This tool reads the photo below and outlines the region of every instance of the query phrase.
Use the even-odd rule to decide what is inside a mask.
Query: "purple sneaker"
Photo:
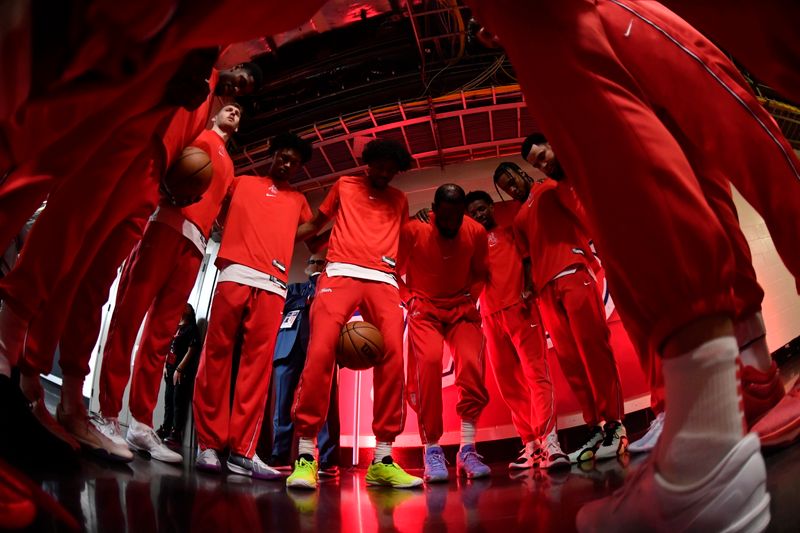
[[[449,476],[446,464],[444,453],[440,446],[432,446],[425,451],[424,460],[425,469],[424,470],[424,481],[427,483],[446,482]]]
[[[457,454],[457,471],[459,475],[463,473],[468,479],[475,479],[489,476],[492,473],[490,467],[481,461],[482,457],[477,453],[474,444],[469,444],[462,447]]]

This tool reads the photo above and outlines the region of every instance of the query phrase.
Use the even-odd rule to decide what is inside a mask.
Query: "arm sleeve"
[[[329,219],[332,219],[338,210],[340,202],[340,183],[338,180],[333,186],[323,201],[318,210]]]

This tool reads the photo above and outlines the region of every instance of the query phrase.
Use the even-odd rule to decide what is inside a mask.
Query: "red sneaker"
[[[791,444],[800,437],[800,378],[788,393],[750,429],[759,434],[762,446],[767,447],[779,447]]]
[[[748,426],[752,430],[757,421],[778,404],[785,394],[784,387],[779,375],[776,363],[773,361],[770,369],[766,372],[762,372],[751,366],[742,366],[741,378],[745,418]]]

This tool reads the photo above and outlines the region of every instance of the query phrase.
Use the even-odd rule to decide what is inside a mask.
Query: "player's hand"
[[[168,379],[168,371],[165,365],[163,372],[163,377],[166,379]]]
[[[173,383],[176,387],[181,381],[182,377],[182,372],[178,369],[176,368],[173,375]]]
[[[430,213],[433,211],[429,208],[422,208],[412,217],[423,223],[430,223]]]

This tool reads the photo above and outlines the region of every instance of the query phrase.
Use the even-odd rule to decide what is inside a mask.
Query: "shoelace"
[[[146,437],[150,444],[154,447],[158,447],[163,446],[160,439],[152,428],[149,428],[145,431]]]
[[[108,432],[115,435],[121,435],[121,431],[119,423],[117,420],[112,421],[107,419],[103,417],[99,414],[92,411],[89,415],[88,420],[95,423],[96,426],[99,426],[98,430],[103,434],[106,435],[106,431],[102,429],[106,427]]]
[[[432,466],[445,468],[447,461],[443,453],[434,453],[426,456],[427,460]]]
[[[313,463],[303,458],[299,458],[298,461],[298,467],[311,467]]]
[[[561,450],[560,445],[557,441],[555,443],[552,439],[547,439],[544,449],[548,457],[550,457],[556,454],[560,454],[563,455],[563,451]]]
[[[462,462],[469,465],[470,467],[477,466],[473,464],[476,462],[482,463],[483,456],[479,455],[476,451],[470,451],[462,454]]]

